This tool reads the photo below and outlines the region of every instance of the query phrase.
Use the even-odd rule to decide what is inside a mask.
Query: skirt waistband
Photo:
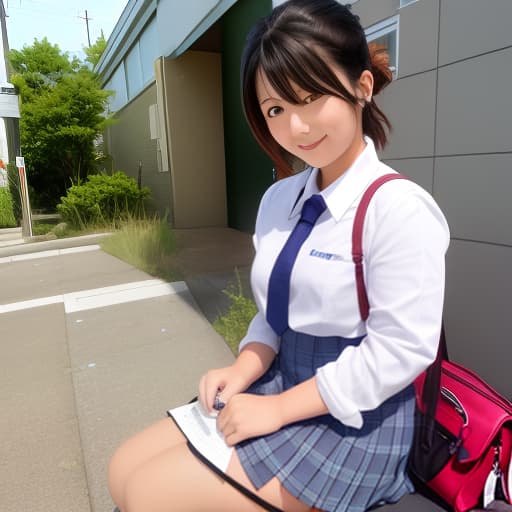
[[[283,383],[285,390],[314,376],[318,368],[328,363],[336,360],[346,347],[351,346],[358,346],[364,337],[364,335],[356,338],[347,338],[334,336],[324,337],[313,336],[288,329],[282,334],[280,350],[275,362],[283,376],[284,381]]]

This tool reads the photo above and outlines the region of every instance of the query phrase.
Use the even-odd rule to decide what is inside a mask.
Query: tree
[[[36,195],[33,202],[39,207],[53,210],[68,188],[95,171],[95,140],[109,121],[104,115],[109,94],[101,89],[98,76],[76,58],[70,59],[67,53],[62,53],[57,45],[51,45],[45,37],[42,41],[35,40],[32,47],[24,46],[21,51],[13,50],[8,55],[14,72],[10,79],[18,89],[21,100],[20,134],[22,151],[25,157],[30,184]]]
[[[107,42],[106,42],[103,31],[101,31],[101,35],[97,38],[95,43],[89,47],[84,47],[83,49],[86,55],[86,61],[92,64],[93,69],[99,61],[106,47]]]

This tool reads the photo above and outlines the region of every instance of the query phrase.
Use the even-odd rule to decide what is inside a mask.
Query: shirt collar
[[[356,159],[348,170],[324,190],[319,191],[317,183],[317,178],[319,171],[317,168],[313,168],[307,177],[303,189],[303,193],[298,196],[295,204],[290,214],[290,219],[300,214],[303,205],[306,200],[314,194],[321,194],[324,199],[333,218],[338,222],[343,216],[349,208],[364,191],[368,185],[375,177],[379,162],[373,142],[370,138],[365,136],[366,147],[363,151]]]

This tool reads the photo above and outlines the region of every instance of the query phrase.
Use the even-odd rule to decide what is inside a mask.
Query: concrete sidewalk
[[[198,377],[210,367],[228,364],[234,357],[207,320],[213,320],[226,306],[223,290],[239,268],[245,283],[253,253],[250,236],[230,229],[202,229],[177,231],[177,260],[185,281],[171,285],[160,284],[144,273],[104,253],[92,244],[87,250],[63,248],[61,240],[41,243],[0,246],[0,342],[2,346],[0,377],[2,412],[0,419],[1,452],[0,461],[0,509],[4,512],[27,510],[34,512],[110,512],[112,505],[106,487],[106,464],[114,450],[124,438],[165,415],[165,410],[189,400],[196,393]]]

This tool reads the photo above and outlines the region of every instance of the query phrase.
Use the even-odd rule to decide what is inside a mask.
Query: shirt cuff
[[[361,413],[352,401],[342,394],[337,386],[335,390],[331,384],[337,381],[336,376],[336,362],[331,362],[317,369],[316,376],[317,386],[322,399],[327,407],[331,415],[344,424],[357,429],[361,429],[363,425],[363,418]]]
[[[280,344],[280,338],[267,322],[263,315],[259,311],[250,323],[246,336],[241,341],[239,345],[239,353],[244,347],[244,346],[252,342],[258,342],[271,347],[276,354],[279,352]]]

